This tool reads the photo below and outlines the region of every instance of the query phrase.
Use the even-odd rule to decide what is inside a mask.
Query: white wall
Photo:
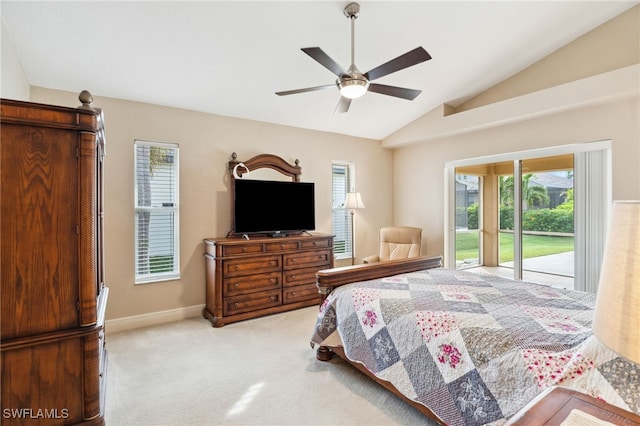
[[[0,82],[0,97],[8,99],[25,100],[29,100],[30,86],[14,46],[8,33],[3,19],[0,19],[1,56],[0,60],[1,66],[0,71],[1,75]]]

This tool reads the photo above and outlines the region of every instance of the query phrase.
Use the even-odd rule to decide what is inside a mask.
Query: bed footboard
[[[320,306],[323,303],[329,293],[336,287],[355,282],[374,279],[422,270],[440,267],[442,266],[442,256],[427,257],[423,256],[411,258],[391,261],[333,268],[318,271],[316,275],[318,290],[321,296]]]
[[[342,285],[362,281],[380,278],[422,270],[440,267],[442,266],[442,256],[428,257],[423,256],[411,258],[391,261],[333,268],[329,269],[321,270],[316,273],[317,285],[320,296],[320,307],[326,298],[333,289]],[[333,355],[333,351],[327,346],[319,346],[316,352],[316,358],[321,361],[330,361]]]

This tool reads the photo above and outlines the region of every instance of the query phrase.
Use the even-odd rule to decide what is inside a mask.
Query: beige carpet
[[[298,310],[214,328],[204,319],[196,318],[158,326],[107,335],[109,358],[105,417],[108,426],[135,425],[434,425],[417,411],[339,359],[326,363],[317,361],[309,343],[317,308],[311,307]]]

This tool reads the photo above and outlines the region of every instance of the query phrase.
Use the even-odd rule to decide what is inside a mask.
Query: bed
[[[317,273],[318,288],[323,298],[311,339],[312,347],[318,346],[316,358],[325,362],[336,354],[437,422],[448,425],[502,424],[548,387],[564,386],[595,397],[632,412],[640,413],[640,367],[622,358],[602,345],[590,330],[595,294],[566,290],[489,275],[441,268],[441,257],[419,257],[405,260],[324,270]]]

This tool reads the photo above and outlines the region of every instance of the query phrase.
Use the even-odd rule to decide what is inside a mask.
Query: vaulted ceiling
[[[355,23],[355,62],[362,73],[421,45],[433,59],[378,79],[377,83],[423,90],[413,102],[370,92],[352,102],[348,114],[333,113],[339,98],[337,88],[279,97],[274,92],[335,83],[336,76],[299,49],[318,46],[345,69],[350,66],[351,26],[342,9],[350,2],[322,1],[229,1],[152,1],[108,2],[1,1],[1,14],[30,85],[75,92],[87,89],[97,95],[376,139],[381,139],[443,103],[457,105],[531,65],[561,47],[635,5],[639,1],[360,1],[360,13]]]

